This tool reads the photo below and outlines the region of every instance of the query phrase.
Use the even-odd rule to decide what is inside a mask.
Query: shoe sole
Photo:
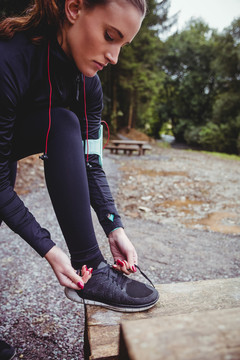
[[[15,349],[13,356],[12,354],[11,358],[7,359],[9,360],[12,360],[16,355],[16,351]]]
[[[152,304],[142,307],[129,308],[127,307],[120,307],[96,301],[85,299],[83,299],[77,295],[76,291],[70,288],[65,288],[65,294],[67,298],[75,302],[87,305],[92,305],[99,306],[112,310],[120,312],[139,312],[147,310],[151,308],[157,304],[158,299]]]

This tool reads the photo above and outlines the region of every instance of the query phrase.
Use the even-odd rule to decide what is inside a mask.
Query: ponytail
[[[30,31],[30,34],[32,34],[32,40],[36,42],[53,30],[57,31],[64,20],[64,10],[65,0],[35,0],[34,4],[28,7],[25,11],[22,16],[10,17],[5,19],[0,22],[0,38],[4,38],[9,39],[13,37],[16,32],[26,31]]]

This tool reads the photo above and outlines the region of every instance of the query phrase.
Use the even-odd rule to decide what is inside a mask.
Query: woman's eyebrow
[[[110,28],[117,32],[121,39],[125,38],[124,37],[124,36],[121,32],[121,31],[116,28],[112,26],[110,26]],[[123,45],[129,45],[130,43],[131,42],[127,42]]]

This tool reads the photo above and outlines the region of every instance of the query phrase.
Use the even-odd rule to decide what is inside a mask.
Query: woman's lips
[[[107,66],[103,64],[96,61],[94,61],[95,64],[98,70],[102,70],[104,66]]]

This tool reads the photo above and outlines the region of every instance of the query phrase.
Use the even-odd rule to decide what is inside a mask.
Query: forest
[[[118,64],[114,66],[109,66],[100,73],[104,94],[104,104],[103,119],[108,122],[112,132],[116,132],[123,127],[139,129],[155,139],[160,139],[162,134],[172,134],[177,141],[185,143],[191,147],[212,151],[240,154],[240,18],[235,18],[231,24],[221,32],[209,27],[202,19],[191,19],[182,30],[167,37],[163,36],[171,27],[178,15],[170,18],[168,14],[171,0],[148,0],[148,12],[141,29],[131,45],[126,46],[122,49]],[[29,0],[22,1],[10,0],[0,0],[0,13],[2,17],[20,14],[29,3]]]

